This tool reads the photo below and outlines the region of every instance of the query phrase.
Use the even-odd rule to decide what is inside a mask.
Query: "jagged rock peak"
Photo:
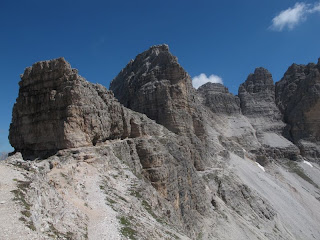
[[[159,45],[155,45],[151,46],[148,50],[145,51],[140,54],[137,55],[136,59],[150,57],[159,56],[161,54],[170,55],[168,56],[172,57],[172,60],[176,60],[177,62],[177,58],[171,54],[169,50],[169,46],[166,44],[163,44]]]
[[[177,57],[172,55],[169,51],[168,45],[164,44],[160,45],[155,45],[151,47],[147,50],[137,55],[135,59],[130,61],[125,68],[123,68],[117,77],[111,81],[110,86],[115,93],[120,78],[124,75],[130,75],[129,81],[137,79],[143,77],[147,80],[151,81],[155,78],[146,78],[146,74],[150,73],[151,75],[155,75],[157,78],[157,75],[162,74],[161,78],[167,80],[174,81],[181,78],[185,78],[187,75],[183,68],[179,65]],[[176,74],[175,74],[171,71],[176,71]],[[191,85],[191,79],[190,82]]]
[[[266,69],[261,67],[255,69],[254,73],[249,74],[246,81],[240,85],[238,92],[238,96],[240,97],[241,104],[241,108],[244,115],[256,115],[268,113],[267,109],[269,109],[268,103],[275,105],[274,101],[275,97],[274,94],[275,88],[272,77],[271,73]],[[263,107],[263,109],[260,108]]]
[[[315,142],[320,142],[320,127],[319,123],[320,119],[320,75],[320,66],[319,59],[317,65],[313,63],[309,63],[308,65],[300,65],[294,64],[290,66],[280,81],[276,83],[276,101],[277,105],[283,114],[285,122],[290,125],[290,138],[293,142],[302,144],[306,141]],[[309,151],[313,153],[313,157],[320,159],[320,148],[316,151]],[[301,152],[309,152],[308,147],[309,149],[310,144],[306,144],[299,147],[304,150]]]
[[[130,61],[127,65],[110,84],[110,88],[114,93],[115,97],[126,107],[131,108],[132,110],[146,114],[150,118],[165,126],[169,129],[175,132],[179,132],[177,125],[182,124],[185,120],[178,123],[173,115],[180,111],[182,115],[187,114],[188,103],[192,89],[192,82],[190,77],[178,62],[176,57],[171,54],[167,45],[157,45],[150,48],[137,56],[134,61]],[[190,117],[182,117],[185,119]]]
[[[149,50],[164,51],[169,52],[169,46],[166,44],[158,44],[160,45],[155,45],[151,46]]]
[[[58,58],[49,60],[41,61],[35,63],[31,66],[26,68],[24,72],[23,76],[28,76],[31,74],[35,74],[41,72],[47,71],[51,71],[65,69],[72,69],[70,63],[65,60],[64,57],[60,57]]]
[[[200,109],[200,102],[196,102],[195,91],[192,85],[192,81],[190,77],[177,61],[177,58],[170,53],[166,45],[162,45],[152,47],[139,55],[125,67],[111,83],[110,88],[114,93],[115,97],[125,106],[137,112],[143,113],[176,134],[187,136],[198,148],[193,153],[195,165],[198,170],[202,169],[200,161],[207,158],[199,154],[205,154],[206,150],[199,150],[204,147],[200,143],[199,138],[205,138],[204,122],[202,120]]]
[[[31,67],[27,67],[24,72],[21,76],[20,86],[26,86],[40,80],[39,78],[39,74],[41,74],[41,80],[49,80],[49,76],[52,77],[58,78],[64,76],[62,75],[71,74],[76,74],[79,72],[75,69],[72,69],[70,64],[62,57],[59,58],[45,61],[40,61],[36,63],[34,63]],[[48,78],[43,78],[44,75],[48,76]]]
[[[241,84],[239,88],[238,95],[240,99],[240,103],[241,109],[243,114],[250,118],[253,118],[251,122],[255,128],[262,130],[262,129],[266,130],[271,127],[272,130],[279,129],[276,131],[281,131],[283,124],[281,121],[282,117],[280,112],[275,103],[275,87],[271,73],[266,69],[261,67],[255,69],[254,73],[251,73],[243,84]],[[262,117],[266,119],[263,122],[254,120],[253,119],[262,118]],[[265,121],[270,122],[269,126]]]
[[[246,91],[250,93],[255,93],[263,91],[268,91],[266,90],[274,91],[274,84],[271,73],[266,69],[261,67],[255,69],[254,73],[249,74],[248,78],[247,79],[244,83],[240,85],[239,92]]]

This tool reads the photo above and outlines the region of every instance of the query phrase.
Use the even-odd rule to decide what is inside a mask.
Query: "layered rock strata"
[[[158,123],[166,127],[170,130],[176,133],[186,132],[189,128],[193,126],[191,113],[194,109],[191,109],[190,103],[192,96],[189,94],[192,88],[191,78],[189,76],[179,64],[176,57],[171,54],[167,45],[159,45],[152,47],[148,50],[138,55],[134,60],[130,61],[127,65],[110,84],[110,88],[114,93],[116,98],[126,107],[138,112],[145,113],[149,118],[153,119]]]
[[[190,141],[175,134],[143,115],[126,108],[113,97],[113,93],[101,85],[89,83],[79,75],[77,70],[71,68],[70,64],[63,59],[39,62],[26,69],[21,77],[19,95],[13,109],[13,114],[9,137],[10,142],[17,152],[21,152],[25,158],[45,157],[53,154],[59,150],[108,144],[119,141],[124,141],[119,146],[117,153],[120,159],[125,158],[127,163],[138,175],[143,175],[165,200],[175,204],[175,212],[184,226],[189,229],[197,224],[194,218],[196,213],[203,214],[207,208],[204,203],[208,201],[205,196],[202,181],[197,175],[194,166],[194,160],[196,153]]]
[[[187,137],[193,147],[193,156],[195,165],[198,170],[204,170],[204,163],[208,158],[204,147],[206,140],[205,126],[203,119],[202,107],[195,97],[195,90],[192,86],[192,82],[190,77],[178,62],[177,58],[170,53],[167,45],[157,45],[138,55],[135,59],[130,61],[127,65],[112,81],[109,88],[114,92],[115,97],[126,107],[138,112],[146,114],[150,118],[177,134]]]
[[[296,159],[299,154],[299,149],[293,144],[282,136],[283,133],[286,126],[284,122],[282,122],[282,115],[275,102],[275,86],[270,72],[261,67],[255,69],[254,73],[250,74],[247,79],[239,88],[239,94],[241,109],[242,113],[247,117],[256,131],[256,134],[259,141],[264,148],[259,150],[259,155],[267,155],[271,158],[283,158]]]
[[[74,204],[73,199],[65,198],[65,191],[78,192],[83,197],[80,208],[77,201],[67,218],[72,224],[55,224],[62,221],[54,219],[55,213],[50,211],[51,222],[66,232],[72,231],[78,220],[72,218],[74,212],[79,212],[78,218],[84,223],[92,218],[90,211],[84,210],[82,202],[89,195],[95,196],[99,189],[112,199],[113,207],[139,226],[129,226],[140,230],[141,223],[146,224],[147,234],[136,233],[138,237],[153,236],[154,225],[163,229],[155,236],[168,236],[168,230],[172,226],[192,239],[202,238],[207,239],[258,239],[290,239],[294,236],[303,239],[320,235],[316,224],[319,214],[309,215],[310,206],[318,206],[317,179],[312,171],[318,168],[307,169],[311,177],[303,175],[304,163],[288,161],[298,154],[297,147],[281,135],[284,125],[281,114],[275,103],[275,92],[271,75],[266,69],[258,68],[239,89],[239,98],[231,94],[220,84],[207,84],[196,91],[191,84],[191,79],[165,45],[157,45],[139,55],[126,66],[112,82],[110,86],[121,103],[117,101],[112,92],[100,85],[87,82],[62,58],[37,63],[26,69],[21,78],[19,94],[14,109],[9,139],[16,151],[20,151],[25,158],[53,155],[44,162],[19,160],[19,164],[33,175],[32,186],[43,186],[29,190],[27,201],[40,201],[34,206],[30,205],[30,220],[44,219],[36,222],[35,228],[44,227],[40,222],[48,221],[48,217],[43,218],[42,211],[48,208],[56,209],[56,202],[60,203],[59,211],[64,211],[64,207],[68,208],[68,201]],[[316,153],[319,145],[308,138],[303,138],[304,146],[301,150],[307,156]],[[289,169],[285,170],[277,164],[265,164],[278,158],[283,158]],[[88,193],[76,182],[85,178],[89,187]],[[37,189],[62,189],[49,195]],[[86,235],[85,224],[81,224],[81,230],[73,236]],[[299,214],[290,209],[299,209]],[[315,69],[313,76],[319,76]],[[259,165],[267,165],[265,169]],[[95,190],[90,189],[94,184]]]
[[[281,121],[282,117],[280,112],[278,108],[275,103],[275,87],[273,81],[272,76],[269,71],[263,68],[256,68],[253,74],[250,74],[245,82],[241,84],[239,88],[238,95],[240,99],[241,110],[244,115],[252,119],[252,123],[255,128],[266,130],[271,127],[270,131],[271,130],[277,130],[285,125]],[[266,125],[265,122],[254,121],[255,118],[262,118],[270,123],[276,124],[275,126],[271,125]]]
[[[11,144],[16,150],[21,152],[25,155],[32,154],[39,155],[55,151],[61,149],[94,145],[107,140],[130,137],[138,137],[142,135],[153,135],[155,129],[149,126],[154,123],[142,115],[130,112],[118,103],[111,92],[101,85],[97,84],[91,84],[79,75],[77,70],[72,68],[62,57],[54,60],[39,62],[26,69],[24,73],[21,77],[19,95],[13,109],[13,116],[10,128],[9,140]]]
[[[213,83],[209,82],[205,84],[198,88],[197,92],[201,94],[203,98],[203,104],[208,107],[209,107],[212,112],[217,113],[227,114],[229,115],[236,114],[240,114],[240,101],[238,97],[229,92],[228,88],[224,87],[222,84],[218,83]]]
[[[299,145],[304,155],[314,158],[318,161],[320,153],[315,147],[311,147],[314,143],[319,144],[320,140],[320,58],[317,64],[300,65],[294,64],[290,66],[280,81],[276,83],[276,102],[284,117],[284,121],[289,125],[289,133],[287,137],[295,143]]]

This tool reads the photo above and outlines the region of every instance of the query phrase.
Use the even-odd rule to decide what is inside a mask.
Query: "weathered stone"
[[[240,99],[241,110],[244,115],[250,118],[263,118],[266,120],[273,122],[279,122],[281,119],[281,114],[275,103],[275,87],[273,81],[272,76],[269,71],[263,68],[257,68],[254,73],[249,75],[247,79],[244,83],[240,85],[238,95]],[[265,122],[261,123],[257,122],[257,123],[252,122],[254,126],[262,128],[269,127],[271,126],[266,126]]]
[[[270,159],[283,158],[288,158],[294,160],[296,160],[300,152],[296,146],[282,136],[286,126],[284,122],[282,122],[282,115],[275,102],[275,88],[272,77],[269,71],[263,68],[257,68],[254,73],[249,75],[247,79],[239,88],[239,96],[241,104],[241,111],[249,120],[256,131],[256,136],[264,149],[258,149],[253,151],[264,152]]]
[[[192,115],[193,111],[191,103],[194,97],[190,94],[193,89],[190,77],[179,64],[176,57],[171,54],[167,45],[158,45],[152,47],[148,50],[140,54],[126,66],[110,84],[110,88],[114,93],[115,97],[126,107],[138,112],[146,114],[149,118],[153,119],[158,123],[166,127],[170,130],[176,133],[184,133],[193,128],[193,122]]]
[[[26,158],[32,157],[44,157],[53,154],[61,149],[97,146],[112,142],[123,141],[128,143],[119,148],[118,158],[124,161],[139,174],[144,176],[163,198],[176,203],[175,209],[182,223],[188,228],[198,225],[190,212],[197,211],[200,215],[206,211],[203,183],[197,175],[195,159],[201,159],[191,142],[185,137],[179,136],[142,114],[126,108],[113,97],[113,93],[100,85],[90,83],[80,76],[62,57],[51,61],[38,62],[31,67],[26,69],[21,78],[19,94],[14,108],[9,138],[12,146]],[[91,159],[91,155],[77,156],[78,161],[87,161]]]
[[[289,133],[288,138],[292,140],[293,142],[298,144],[300,140],[303,140],[301,145],[305,145],[303,152],[305,156],[319,156],[319,152],[313,154],[309,151],[305,151],[309,144],[303,144],[308,141],[319,144],[320,140],[320,59],[317,64],[300,65],[294,64],[290,66],[280,81],[276,83],[276,102],[284,116],[284,120],[289,126]]]
[[[119,104],[111,92],[101,85],[89,83],[85,79],[78,75],[78,71],[72,68],[62,57],[51,61],[38,62],[31,67],[27,68],[21,78],[19,94],[16,104],[14,105],[12,121],[10,128],[9,141],[16,151],[22,152],[24,156],[36,155],[44,155],[52,153],[60,149],[94,145],[100,142],[112,139],[117,139],[129,137],[138,137],[142,135],[154,134],[154,130],[159,132],[159,128],[150,128],[149,125],[154,125],[152,121],[148,119],[143,115],[131,112]]]
[[[239,114],[240,112],[240,102],[239,98],[228,91],[228,88],[224,87],[222,84],[216,83],[211,83],[209,82],[205,84],[198,88],[197,92],[201,94],[204,100],[203,99],[203,104],[210,108],[211,111],[215,113],[232,114]]]
[[[110,84],[121,104],[113,97],[113,93],[100,85],[87,82],[63,58],[36,63],[21,76],[19,96],[13,110],[13,115],[9,138],[16,151],[21,151],[24,157],[41,157],[58,152],[45,161],[24,161],[18,152],[7,160],[4,164],[17,166],[27,173],[32,187],[25,190],[25,201],[32,203],[28,220],[34,221],[35,228],[46,228],[49,223],[61,232],[64,239],[71,232],[75,238],[101,239],[94,233],[98,221],[104,223],[101,230],[105,233],[106,219],[110,219],[110,212],[105,211],[105,199],[116,211],[114,220],[118,222],[117,216],[128,216],[136,238],[147,239],[172,238],[167,230],[174,229],[184,234],[182,238],[202,239],[290,239],[294,237],[301,239],[320,236],[318,229],[319,214],[309,215],[310,210],[319,205],[317,201],[318,167],[309,167],[307,176],[295,167],[293,173],[283,170],[279,158],[301,160],[298,147],[280,135],[285,125],[281,120],[282,116],[275,103],[275,92],[271,75],[266,69],[258,68],[239,89],[239,98],[231,94],[223,85],[208,83],[196,90],[192,87],[190,78],[164,44],[152,47],[132,60]],[[301,151],[306,157],[318,158],[319,144],[306,137],[297,141]],[[283,100],[285,107],[291,101]],[[49,235],[50,230],[41,232]],[[297,182],[294,177],[302,178]]]
[[[146,114],[150,118],[169,129],[169,130],[182,136],[186,136],[193,146],[192,152],[195,166],[199,170],[203,170],[203,163],[208,158],[201,142],[206,138],[202,113],[199,108],[201,107],[195,96],[195,90],[192,86],[191,78],[179,64],[176,57],[171,54],[167,45],[157,45],[138,55],[135,59],[130,61],[127,65],[110,84],[110,88],[114,93],[116,98],[126,107],[138,112]]]

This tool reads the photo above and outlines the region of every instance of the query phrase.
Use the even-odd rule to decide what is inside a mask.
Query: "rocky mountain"
[[[198,88],[198,91],[203,98],[202,103],[204,105],[210,108],[210,110],[214,113],[220,113],[232,115],[233,114],[240,114],[240,99],[229,92],[229,90],[221,84],[219,83],[214,83],[208,82]]]
[[[320,151],[319,147],[320,135],[320,127],[319,120],[320,112],[319,108],[320,100],[320,58],[317,64],[300,65],[294,64],[288,68],[282,79],[276,84],[276,102],[283,115],[284,121],[289,125],[288,138],[300,147],[302,155],[310,157],[319,162]]]
[[[207,83],[197,90],[193,88],[191,78],[170,52],[167,45],[157,45],[140,54],[126,66],[110,84],[110,91],[101,85],[88,82],[62,58],[36,63],[21,75],[19,95],[14,106],[9,138],[15,152],[6,160],[0,164],[0,178],[5,187],[0,190],[0,221],[5,223],[0,234],[1,239],[67,239],[319,239],[320,212],[314,211],[320,207],[320,173],[317,132],[320,116],[317,112],[317,86],[319,78],[319,63],[289,68],[282,80],[274,85],[271,74],[265,69],[257,68],[239,88],[239,95],[235,96],[220,84]]]

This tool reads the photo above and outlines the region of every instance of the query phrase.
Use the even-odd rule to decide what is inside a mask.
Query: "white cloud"
[[[208,82],[216,83],[220,83],[223,84],[222,78],[218,76],[213,74],[208,77],[203,73],[202,73],[199,75],[194,77],[192,80],[193,87],[197,89],[202,85]]]
[[[307,12],[312,13],[320,12],[320,2],[316,4],[314,4],[313,8],[312,8]]]
[[[277,16],[272,19],[272,24],[269,28],[276,31],[282,31],[287,28],[291,30],[306,19],[308,15],[313,13],[320,12],[320,2],[313,4],[307,4],[302,2],[300,3],[296,3],[293,8],[289,8],[280,12]]]

